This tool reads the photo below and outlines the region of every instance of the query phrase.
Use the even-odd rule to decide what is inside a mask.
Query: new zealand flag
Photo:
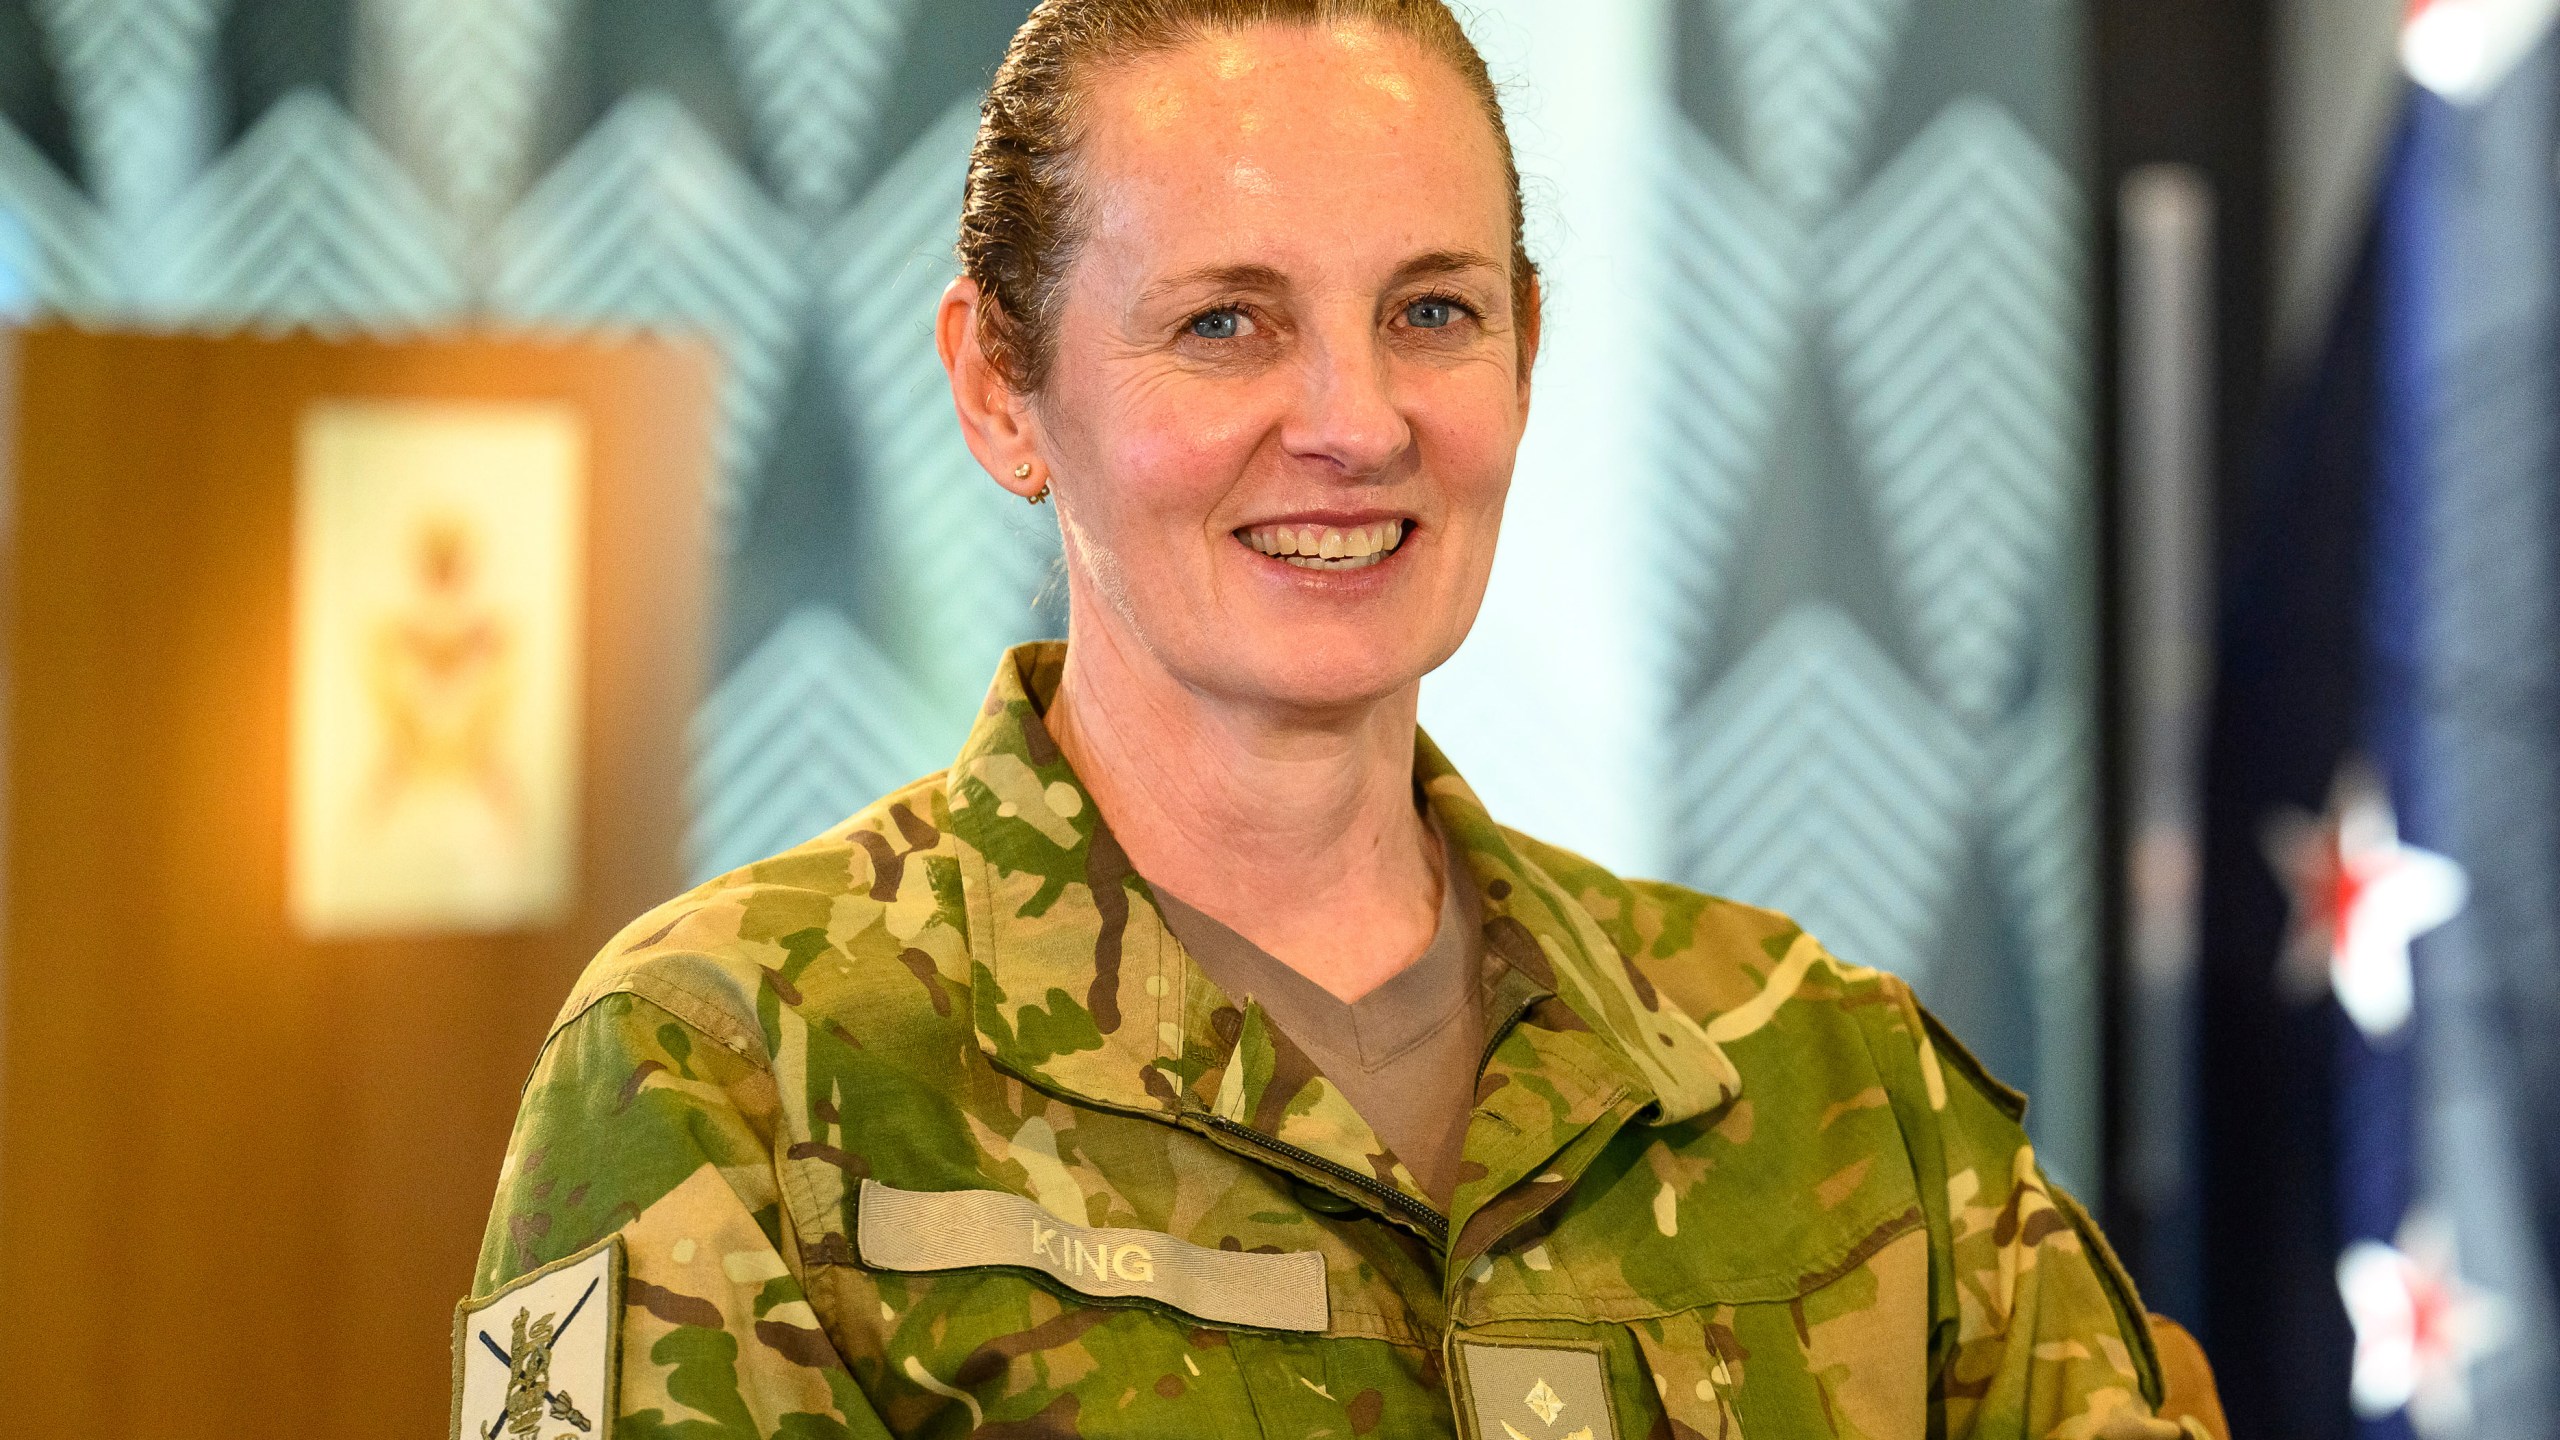
[[[2199,1030],[2206,1342],[2216,1358],[2235,1434],[2263,1437],[2560,1437],[2560,1333],[2553,1328],[2554,1257],[2560,1257],[2560,167],[2560,49],[2549,36],[2550,5],[2436,0],[2415,7],[2405,54],[2417,78],[2377,189],[2372,233],[2320,360],[2275,438],[2229,572],[2210,758]]]

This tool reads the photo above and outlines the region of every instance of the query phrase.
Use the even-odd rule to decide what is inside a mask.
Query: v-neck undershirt
[[[1155,891],[1166,925],[1203,971],[1233,998],[1255,1000],[1275,1026],[1302,1050],[1413,1176],[1425,1194],[1445,1210],[1454,1192],[1467,1119],[1472,1109],[1486,1028],[1481,988],[1483,946],[1480,898],[1463,857],[1442,833],[1444,882],[1441,912],[1431,941],[1414,961],[1358,1000],[1346,1003],[1231,928],[1178,897]]]

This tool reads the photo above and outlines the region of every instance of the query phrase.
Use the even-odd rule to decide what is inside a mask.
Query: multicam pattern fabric
[[[1459,1187],[1447,1215],[1257,1006],[1222,995],[1189,960],[1038,719],[1065,652],[1034,645],[1008,657],[959,760],[809,844],[716,880],[644,917],[606,948],[569,999],[528,1085],[473,1293],[618,1232],[628,1250],[618,1436],[1476,1436],[1449,1383],[1463,1345],[1531,1344],[1596,1354],[1610,1414],[1539,1421],[1575,1379],[1524,1396],[1520,1434],[1560,1440],[1578,1424],[1601,1436],[2170,1437],[2140,1306],[2085,1215],[2043,1176],[2018,1124],[2021,1101],[1982,1073],[1891,976],[1842,964],[1784,917],[1662,884],[1629,881],[1497,826],[1427,740],[1417,776],[1485,895],[1491,1033]],[[1025,1198],[1072,1227],[1147,1232],[1211,1250],[1320,1255],[1329,1317],[1317,1334],[1210,1322],[1143,1295],[1094,1296],[1029,1263],[901,1273],[863,1264],[857,1210],[863,1179],[904,1192],[984,1191]]]

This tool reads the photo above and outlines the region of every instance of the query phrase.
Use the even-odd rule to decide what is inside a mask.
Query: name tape
[[[1033,1268],[1086,1295],[1150,1299],[1214,1323],[1320,1333],[1330,1323],[1323,1257],[1316,1252],[1250,1253],[1208,1248],[1152,1231],[1085,1227],[1063,1221],[1026,1197],[999,1191],[908,1192],[865,1179],[860,1186],[856,1244],[861,1261],[876,1268],[904,1272],[933,1272],[994,1266]]]

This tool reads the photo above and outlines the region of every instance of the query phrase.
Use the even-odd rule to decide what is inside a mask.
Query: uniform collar
[[[1661,995],[1610,939],[1600,922],[1551,875],[1525,857],[1427,735],[1417,737],[1416,772],[1425,796],[1464,854],[1484,896],[1488,944],[1497,956],[1564,1005],[1573,1020],[1557,1019],[1563,1029],[1577,1021],[1594,1037],[1608,1065],[1626,1075],[1630,1092],[1652,1106],[1652,1123],[1675,1124],[1724,1105],[1740,1094],[1740,1074],[1699,1023]]]
[[[1410,1176],[1254,1004],[1236,1005],[1189,959],[1040,719],[1061,678],[1066,646],[1052,641],[1015,647],[1000,664],[975,728],[947,776],[972,964],[973,1019],[981,1047],[999,1066],[1048,1090],[1106,1107],[1167,1118],[1218,1115],[1418,1194]],[[1427,736],[1417,742],[1417,781],[1475,875],[1485,900],[1495,1024],[1520,1016],[1488,1062],[1486,1108],[1500,1110],[1552,1085],[1568,1101],[1561,1116],[1540,1098],[1540,1130],[1580,1113],[1614,1110],[1670,1124],[1724,1104],[1740,1091],[1734,1067],[1697,1024],[1658,996],[1581,906],[1515,847]],[[1458,1209],[1509,1179],[1499,1164],[1462,1186]],[[1542,1083],[1507,1097],[1494,1077],[1528,1072]]]

